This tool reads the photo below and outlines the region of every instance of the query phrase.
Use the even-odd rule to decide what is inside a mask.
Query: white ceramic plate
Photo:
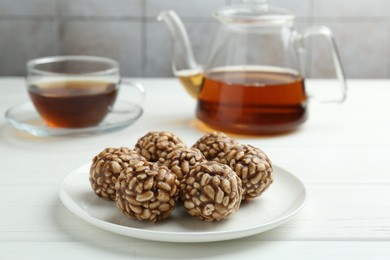
[[[250,202],[243,203],[237,213],[220,222],[203,222],[188,215],[182,205],[178,205],[168,219],[153,224],[128,218],[117,209],[115,203],[101,198],[94,194],[89,182],[89,170],[90,164],[86,164],[68,174],[61,183],[59,190],[60,199],[67,208],[83,220],[102,229],[126,236],[150,240],[170,242],[204,242],[228,240],[252,235],[272,229],[288,221],[303,208],[306,198],[306,191],[302,182],[292,174],[281,168],[274,165],[274,182],[262,196]]]
[[[126,127],[134,123],[142,115],[143,111],[141,107],[128,101],[120,100],[116,100],[114,107],[114,112],[108,113],[104,120],[98,125],[92,127],[80,128],[55,128],[47,126],[38,113],[31,102],[26,103],[12,107],[6,111],[5,116],[8,121],[16,128],[27,132],[36,136],[56,136],[79,135],[102,133],[118,130]]]

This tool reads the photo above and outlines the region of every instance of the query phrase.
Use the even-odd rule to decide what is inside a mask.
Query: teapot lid
[[[245,26],[259,26],[280,25],[293,24],[294,22],[295,16],[289,11],[281,8],[275,7],[269,5],[267,0],[241,0],[244,2],[240,4],[228,6],[221,8],[214,13],[214,16],[219,20],[224,23],[228,23],[239,24]]]

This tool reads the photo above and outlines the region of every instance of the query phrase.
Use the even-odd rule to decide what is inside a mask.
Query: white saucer
[[[204,222],[188,215],[182,205],[178,205],[168,219],[155,223],[143,222],[128,218],[116,208],[115,202],[105,200],[95,195],[89,182],[89,163],[82,166],[70,172],[60,184],[59,196],[64,205],[78,217],[95,226],[108,231],[126,236],[156,241],[175,242],[205,242],[229,240],[248,236],[267,231],[281,225],[289,220],[303,208],[306,198],[306,190],[302,182],[292,174],[281,168],[274,165],[274,182],[262,196],[250,202],[243,202],[237,213],[225,220],[217,223]]]
[[[80,128],[55,128],[47,126],[38,113],[31,102],[26,103],[12,107],[6,111],[5,116],[8,121],[16,128],[27,132],[36,136],[60,136],[73,135],[92,134],[108,132],[124,128],[132,124],[142,115],[143,111],[141,107],[128,101],[118,100],[115,103],[114,112],[110,112],[100,124],[92,127]]]

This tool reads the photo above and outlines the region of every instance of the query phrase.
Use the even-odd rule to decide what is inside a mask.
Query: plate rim
[[[302,195],[297,207],[290,212],[264,224],[260,225],[247,227],[242,229],[236,229],[232,230],[207,232],[208,231],[192,232],[188,232],[184,233],[176,231],[171,232],[156,230],[147,230],[140,228],[126,226],[106,221],[93,217],[75,203],[73,201],[64,189],[67,180],[83,168],[88,168],[91,163],[86,163],[70,171],[62,180],[59,185],[58,194],[61,201],[68,210],[84,221],[94,226],[106,231],[125,236],[152,241],[181,243],[196,243],[211,242],[226,241],[246,237],[257,234],[262,233],[277,227],[287,222],[303,209],[307,201],[307,190],[303,182],[295,175],[281,167],[274,164],[272,168],[282,171],[290,177],[294,178],[297,183],[302,187]],[[230,234],[230,237],[219,238],[225,234]],[[151,239],[150,234],[158,235]],[[129,234],[128,230],[133,231],[131,235]],[[166,236],[164,239],[158,238],[162,236]],[[182,239],[190,237],[192,239]]]
[[[122,99],[118,99],[115,103],[123,103],[125,102],[130,104],[136,109],[136,113],[134,117],[129,118],[118,123],[106,125],[99,125],[90,127],[70,129],[66,128],[50,128],[46,126],[42,125],[36,126],[23,121],[20,121],[11,115],[12,112],[25,106],[32,109],[31,113],[37,113],[37,117],[43,124],[43,119],[40,118],[31,101],[27,101],[10,107],[5,111],[4,116],[9,123],[16,129],[23,131],[35,136],[62,136],[83,135],[93,133],[103,133],[112,131],[124,128],[129,126],[137,121],[144,113],[144,109],[139,105],[130,101]],[[106,119],[103,119],[102,123],[104,123]],[[126,114],[124,113],[118,112],[121,114]]]

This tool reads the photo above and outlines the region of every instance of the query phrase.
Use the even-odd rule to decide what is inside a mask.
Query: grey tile
[[[313,0],[313,12],[315,17],[379,17],[388,17],[389,13],[390,5],[390,1],[386,0],[362,0],[354,1],[350,0],[346,1],[334,0],[326,0],[328,1],[320,0]]]
[[[325,24],[333,31],[339,49],[342,62],[344,67],[347,78],[382,78],[386,77],[386,73],[389,56],[389,45],[388,24],[384,23],[329,23]],[[334,72],[329,52],[325,45],[317,40],[313,42],[313,47],[312,77],[334,77]]]
[[[141,32],[141,22],[119,21],[65,21],[63,24],[62,46],[63,54],[70,55],[88,55],[103,56],[115,59],[120,63],[121,71],[123,76],[138,77],[142,75],[142,59]]]
[[[171,63],[173,42],[172,41],[169,32],[166,28],[165,24],[161,23],[153,22],[148,22],[146,26],[146,67],[145,76],[150,77],[172,77]]]
[[[1,51],[0,54],[0,75],[17,76],[25,75],[25,65],[28,60],[39,57],[54,55],[55,53],[55,42],[56,28],[54,22],[46,21],[0,21],[0,47]]]
[[[177,0],[146,0],[146,13],[147,17],[157,17],[160,12],[167,10],[173,10],[178,13],[179,16],[184,17],[211,17],[212,13],[218,8],[225,5],[225,0],[199,0],[195,1]]]
[[[271,6],[273,6],[285,9],[291,12],[298,17],[307,17],[311,15],[311,0],[272,0],[268,1]],[[242,0],[231,0],[231,4],[238,4],[242,3]]]
[[[142,17],[141,8],[141,0],[113,0],[109,1],[105,0],[70,0],[72,1],[64,0],[60,0],[60,8],[62,16],[70,16],[93,17]]]
[[[168,77],[172,76],[171,63],[173,42],[167,28],[166,28],[165,24],[156,22],[147,22],[147,35],[146,58],[146,76],[155,77]],[[197,22],[189,21],[184,21],[185,27],[187,28],[188,32],[194,52],[195,57],[199,63],[203,64],[206,60],[210,47],[211,41],[216,32],[217,24],[210,19],[209,21],[201,21]]]
[[[55,16],[55,0],[0,0],[0,16]]]

